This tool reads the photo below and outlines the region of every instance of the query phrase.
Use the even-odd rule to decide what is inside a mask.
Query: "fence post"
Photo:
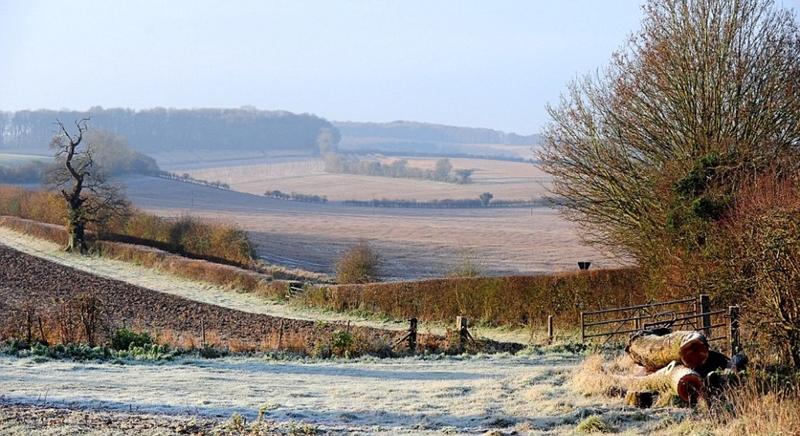
[[[206,349],[206,335],[204,322],[204,318],[202,316],[200,320],[201,326],[202,348]]]
[[[731,355],[738,354],[740,346],[739,325],[739,313],[740,309],[739,306],[729,306],[728,310],[729,320],[729,336],[728,334],[730,350]]]
[[[711,322],[711,315],[709,314],[710,310],[710,300],[708,294],[701,294],[699,297],[699,305],[702,324],[702,328],[706,337],[710,339],[712,337]]]
[[[468,332],[468,318],[461,316],[457,316],[456,321],[456,329],[458,330],[459,338],[459,347],[462,352],[467,341],[469,333]]]
[[[278,352],[279,351],[283,348],[283,343],[282,345],[283,340],[284,330],[284,320],[283,317],[280,321],[279,330],[278,347],[277,345]]]
[[[417,318],[412,318],[409,320],[410,324],[408,334],[408,348],[411,353],[415,353],[417,344],[417,326],[418,322]]]
[[[585,315],[583,311],[581,311],[580,316],[580,331],[581,343],[585,343]]]
[[[553,317],[552,315],[548,315],[547,322],[547,330],[548,344],[552,344],[553,342],[554,337],[553,322]]]

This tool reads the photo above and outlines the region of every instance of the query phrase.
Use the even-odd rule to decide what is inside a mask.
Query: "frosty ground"
[[[57,410],[81,411],[72,419],[83,425],[93,420],[100,423],[102,434],[111,433],[104,423],[108,414],[131,425],[140,425],[144,422],[174,424],[176,419],[221,422],[238,413],[252,422],[263,409],[265,419],[281,429],[305,424],[323,432],[404,433],[482,433],[489,431],[561,434],[574,432],[578,423],[589,415],[600,415],[621,431],[648,432],[670,420],[674,410],[661,409],[644,412],[623,407],[619,398],[581,396],[569,382],[576,367],[583,361],[583,355],[531,349],[517,355],[469,356],[423,356],[395,359],[320,360],[297,357],[242,356],[219,359],[182,358],[168,362],[84,362],[0,356],[0,433],[23,434],[45,430],[50,434],[84,433],[84,427],[76,429],[60,414],[45,419],[35,413]],[[184,280],[150,269],[102,258],[70,255],[59,250],[58,246],[0,228],[0,243],[63,265],[197,301],[238,310],[300,319],[347,320],[356,324],[395,329],[406,327],[388,320],[358,319],[347,315],[326,313],[283,304],[201,283]],[[529,331],[473,330],[476,335],[528,342]],[[28,423],[17,414],[21,411],[30,419]],[[444,329],[434,324],[432,331]]]
[[[581,357],[571,354],[550,353],[519,356],[427,357],[338,361],[236,357],[217,359],[184,359],[167,363],[112,363],[61,361],[41,361],[29,358],[0,357],[0,404],[21,403],[84,409],[205,418],[224,420],[237,413],[253,421],[263,409],[265,419],[279,423],[300,422],[313,425],[321,431],[346,431],[406,433],[434,432],[481,433],[491,430],[553,433],[571,433],[578,422],[589,415],[598,414],[614,423],[636,422],[641,431],[665,418],[668,411],[646,415],[621,408],[618,404],[601,404],[597,399],[576,395],[567,382]]]

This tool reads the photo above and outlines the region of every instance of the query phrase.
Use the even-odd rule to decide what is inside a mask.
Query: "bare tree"
[[[65,250],[73,252],[85,253],[87,249],[86,234],[87,224],[101,225],[114,216],[127,213],[128,203],[123,196],[120,187],[108,181],[105,174],[97,167],[92,154],[92,146],[85,144],[88,119],[82,119],[75,122],[76,131],[71,133],[60,120],[56,122],[59,130],[52,140],[51,147],[55,149],[56,165],[47,173],[47,182],[60,192],[66,203],[68,211],[67,220],[67,228],[69,239]]]
[[[589,240],[617,248],[641,260],[648,257],[677,258],[682,256],[660,240],[667,230],[686,228],[687,222],[699,228],[718,218],[735,200],[735,192],[765,170],[788,174],[797,170],[800,141],[800,35],[792,12],[778,8],[770,0],[649,0],[644,7],[645,17],[640,31],[631,37],[626,47],[614,55],[607,69],[571,83],[560,104],[548,108],[552,121],[545,132],[544,169],[554,176],[554,193],[561,198],[568,217],[584,226]],[[691,253],[700,251],[705,238],[700,234],[682,238]]]

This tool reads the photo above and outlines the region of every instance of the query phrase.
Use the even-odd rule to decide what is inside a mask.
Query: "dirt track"
[[[51,307],[54,300],[68,299],[88,290],[102,301],[110,327],[131,326],[155,332],[168,332],[198,338],[201,334],[201,323],[207,332],[214,332],[222,341],[236,340],[249,344],[264,344],[266,338],[272,337],[283,327],[285,340],[289,342],[330,332],[344,327],[336,324],[322,324],[311,321],[280,318],[261,314],[249,313],[193,301],[97,276],[40,259],[0,245],[0,320],[11,320],[24,300]],[[390,342],[403,333],[364,327],[352,327],[354,331],[373,337],[381,337]]]

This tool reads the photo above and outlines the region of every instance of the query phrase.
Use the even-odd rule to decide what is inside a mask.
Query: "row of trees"
[[[320,148],[334,149],[340,138],[339,131],[324,119],[308,114],[297,114],[281,111],[264,111],[251,108],[229,109],[177,109],[157,108],[144,110],[120,109],[106,109],[94,106],[87,111],[58,111],[46,110],[7,112],[0,112],[0,148],[11,149],[21,152],[42,152],[54,134],[54,119],[92,119],[93,130],[106,130],[128,138],[138,151],[147,153],[171,151],[218,150],[265,150],[286,149],[317,153]]]
[[[197,179],[193,177],[187,173],[180,174],[169,172],[160,172],[157,176],[165,179],[172,180],[204,186],[212,187],[217,189],[230,190],[230,185],[221,181],[210,181],[201,179]]]
[[[425,201],[397,199],[348,200],[344,200],[342,204],[347,206],[368,207],[403,208],[482,208],[491,207],[495,208],[500,207],[546,207],[552,205],[552,200],[545,198],[534,200],[495,200],[491,193],[483,193],[478,198],[472,199],[437,199]]]
[[[303,194],[295,192],[287,193],[283,192],[279,190],[272,190],[264,193],[264,195],[270,198],[276,199],[298,201],[304,202],[321,203],[327,203],[328,200],[326,196],[322,196],[309,194]]]
[[[545,132],[546,145],[541,157],[545,170],[555,177],[554,192],[562,198],[565,215],[582,226],[589,240],[607,246],[637,260],[650,279],[652,290],[664,294],[710,292],[722,303],[745,304],[746,321],[768,355],[782,357],[800,368],[800,133],[800,34],[794,14],[766,0],[649,0],[641,29],[602,72],[573,81],[559,104],[548,108],[552,121]]]
[[[374,160],[365,160],[350,156],[345,156],[333,153],[325,154],[325,171],[332,173],[339,173],[400,178],[411,178],[461,184],[471,183],[472,169],[454,169],[448,158],[436,160],[435,169],[428,169],[409,167],[407,159],[399,159],[387,164]]]

